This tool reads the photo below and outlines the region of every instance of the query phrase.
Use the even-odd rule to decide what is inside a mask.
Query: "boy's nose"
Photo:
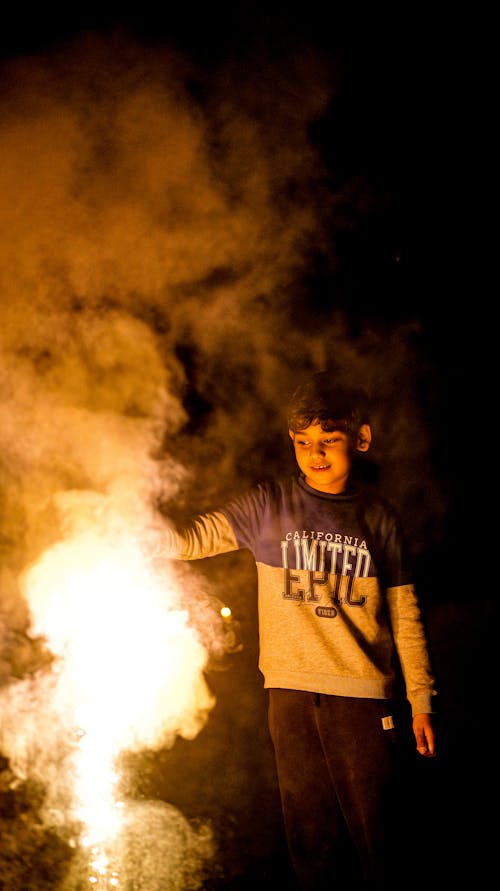
[[[313,444],[313,454],[324,455],[325,451],[324,446],[320,443],[316,443],[318,444]]]

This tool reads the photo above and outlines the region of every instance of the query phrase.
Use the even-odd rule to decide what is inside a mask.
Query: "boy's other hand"
[[[418,714],[413,717],[413,730],[416,742],[416,747],[419,754],[425,757],[433,757],[436,751],[435,746],[435,732],[431,714]]]

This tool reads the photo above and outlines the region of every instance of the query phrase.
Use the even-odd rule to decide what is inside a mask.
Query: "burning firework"
[[[50,786],[43,814],[49,824],[76,827],[71,844],[87,853],[90,884],[97,888],[122,887],[131,847],[137,847],[137,805],[120,799],[118,760],[120,753],[171,746],[176,737],[194,738],[206,721],[215,701],[204,676],[209,654],[180,603],[179,580],[171,567],[163,565],[160,572],[147,558],[135,537],[125,532],[115,517],[111,528],[80,528],[70,537],[53,545],[25,572],[21,583],[31,610],[33,633],[45,637],[55,658],[52,670],[41,678],[22,681],[4,691],[5,712],[13,718],[4,722],[0,741],[5,750],[14,754],[13,767],[20,776],[38,776]],[[209,832],[204,828],[199,836],[180,824],[186,821],[171,807],[167,819],[159,803],[151,817],[160,834],[167,827],[190,837],[191,845],[209,855]],[[161,888],[190,887],[184,874],[182,886],[177,885],[179,870],[170,860],[170,878],[163,876]],[[154,831],[142,806],[140,824],[148,836]],[[141,888],[154,888],[160,871],[156,867]]]

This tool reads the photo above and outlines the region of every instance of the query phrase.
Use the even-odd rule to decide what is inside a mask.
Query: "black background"
[[[432,463],[447,503],[445,528],[430,552],[420,558],[418,570],[425,595],[429,574],[440,594],[428,595],[434,653],[441,688],[440,747],[437,759],[413,765],[420,798],[416,808],[425,824],[423,858],[428,858],[430,888],[487,873],[493,836],[486,808],[493,779],[490,764],[495,761],[491,654],[496,626],[496,597],[489,588],[496,576],[487,559],[493,531],[482,512],[480,494],[489,483],[491,405],[485,413],[491,331],[487,297],[481,285],[482,253],[477,254],[477,240],[483,225],[474,197],[482,176],[483,47],[486,55],[487,27],[478,20],[461,20],[418,6],[403,13],[399,7],[369,13],[361,6],[348,16],[334,5],[309,4],[298,12],[276,5],[239,7],[231,5],[120,12],[110,8],[12,13],[1,29],[1,52],[5,60],[56,48],[83,31],[103,33],[123,27],[143,43],[145,52],[166,42],[195,57],[210,72],[226,58],[263,44],[276,53],[305,41],[334,55],[340,75],[328,114],[310,132],[330,170],[332,191],[354,176],[360,177],[373,205],[335,240],[336,265],[321,253],[314,259],[294,298],[293,313],[307,324],[329,312],[322,295],[332,281],[354,335],[368,319],[390,329],[409,319],[419,320],[422,375],[416,374],[423,414],[431,434]],[[265,699],[257,669],[255,614],[249,611],[244,654],[230,658],[232,671],[215,672],[210,680],[218,700],[208,727],[192,742],[179,741],[172,750],[138,764],[140,794],[172,802],[192,819],[218,814],[217,832],[224,841],[220,878],[211,885],[245,890],[266,879],[293,888],[285,854],[271,753],[266,728]],[[262,757],[246,757],[250,749]],[[366,296],[376,290],[376,302]]]

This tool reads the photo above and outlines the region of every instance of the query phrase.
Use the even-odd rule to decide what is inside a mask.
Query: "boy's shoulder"
[[[226,501],[226,505],[250,503],[262,505],[267,502],[279,500],[291,494],[298,485],[297,475],[291,474],[287,476],[273,476],[262,478],[246,487],[239,493],[235,493],[230,499]]]
[[[356,486],[359,495],[365,504],[379,507],[380,509],[384,509],[390,512],[394,512],[396,509],[394,501],[391,498],[384,490],[383,492],[378,484],[365,482]]]
[[[246,495],[252,498],[261,499],[274,499],[292,492],[298,484],[297,475],[292,474],[281,476],[273,476],[262,478],[249,487],[246,491]]]
[[[403,524],[399,508],[391,498],[373,486],[368,485],[360,493],[358,515],[371,533],[384,537],[394,534],[398,537],[403,536]]]

